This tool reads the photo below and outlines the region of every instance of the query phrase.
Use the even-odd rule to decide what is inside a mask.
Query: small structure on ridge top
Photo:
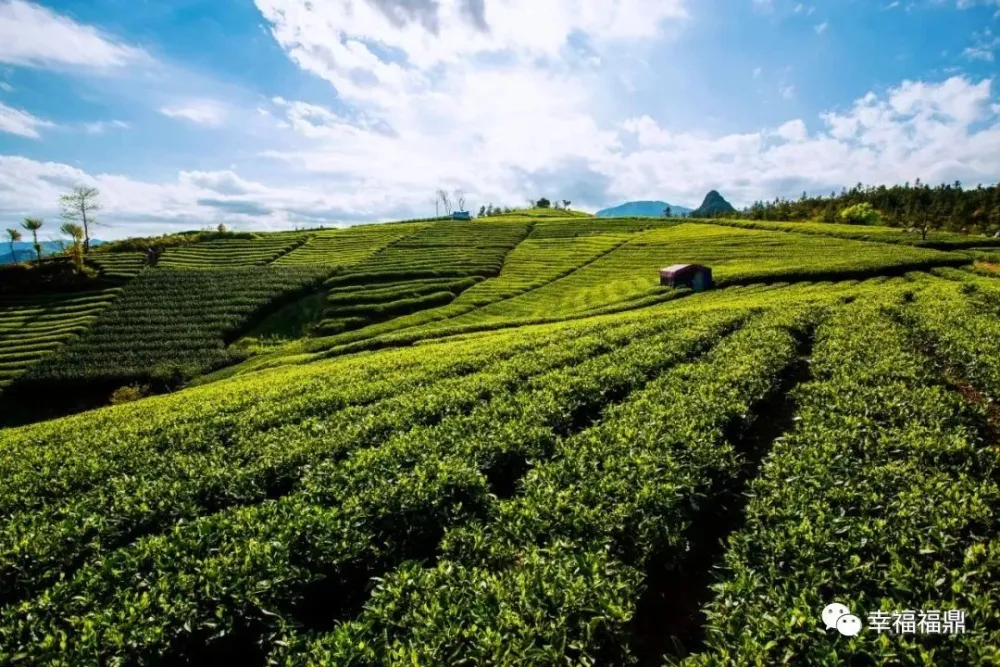
[[[696,264],[677,264],[659,270],[660,280],[660,285],[675,288],[687,287],[697,292],[705,290],[714,286],[712,275],[712,270],[708,267]]]

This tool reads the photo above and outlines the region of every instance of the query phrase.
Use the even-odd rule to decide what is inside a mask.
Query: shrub
[[[148,396],[151,388],[147,385],[132,384],[121,387],[113,392],[109,400],[110,405],[117,405],[132,402]]]
[[[861,203],[849,207],[840,212],[840,219],[847,224],[862,225],[879,225],[881,220],[881,213],[868,203]]]

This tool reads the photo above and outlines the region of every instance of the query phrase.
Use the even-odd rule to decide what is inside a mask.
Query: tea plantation
[[[106,251],[93,262],[121,286],[88,293],[4,296],[0,307],[0,492],[0,665],[759,665],[996,664],[1000,651],[1000,277],[976,272],[972,255],[900,242],[888,228],[849,238],[839,229],[788,229],[646,219],[598,219],[547,211],[473,220],[398,223],[206,241],[168,249],[154,266]],[[902,610],[964,611],[964,632],[878,632],[868,619]],[[711,265],[717,285],[704,293],[659,286],[657,269],[677,262]],[[867,626],[856,637],[825,629],[820,612],[833,601],[847,606]],[[131,384],[155,395],[106,406],[111,391]]]

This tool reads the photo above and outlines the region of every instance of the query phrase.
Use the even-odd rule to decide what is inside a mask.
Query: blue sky
[[[660,199],[693,207],[713,187],[740,207],[758,198],[828,192],[857,182],[952,181],[994,183],[1000,180],[1000,96],[995,78],[1000,47],[1000,0],[829,1],[741,0],[345,0],[76,0],[40,3],[0,0],[0,224],[7,226],[30,214],[57,220],[57,196],[77,182],[98,186],[104,204],[105,238],[227,224],[240,230],[354,223],[433,214],[435,189],[463,190],[472,209],[489,202],[517,207],[544,194],[590,211],[632,199]]]

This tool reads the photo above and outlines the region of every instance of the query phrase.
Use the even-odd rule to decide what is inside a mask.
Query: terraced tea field
[[[122,290],[115,288],[101,291],[50,295],[0,296],[0,389],[11,383],[16,377],[41,360],[47,357],[87,330],[100,313],[118,297]]]
[[[104,275],[110,278],[127,279],[134,277],[147,266],[147,260],[144,253],[136,251],[130,252],[93,252],[88,258]]]
[[[308,237],[304,235],[275,234],[271,236],[257,239],[224,239],[166,248],[157,264],[165,267],[183,269],[217,269],[264,265],[272,262],[308,241]]]
[[[996,248],[1000,248],[1000,240],[978,236],[964,235],[951,232],[929,231],[925,240],[918,231],[909,232],[905,229],[892,227],[806,222],[782,222],[726,220],[711,220],[711,224],[747,229],[790,232],[856,240],[929,247],[945,250],[971,249],[979,246]]]
[[[304,265],[321,265],[335,267],[348,267],[365,261],[389,245],[420,230],[421,226],[416,223],[400,224],[370,225],[340,230],[323,231],[312,234],[306,242],[278,259],[275,263],[279,265],[291,266]]]
[[[420,327],[409,333],[415,335],[444,329],[487,328],[512,322],[533,323],[544,319],[584,315],[610,308],[625,308],[649,305],[670,297],[659,286],[657,268],[677,263],[699,263],[711,266],[720,286],[760,281],[807,280],[852,277],[968,263],[969,258],[926,249],[776,233],[740,230],[694,224],[669,224],[657,229],[627,235],[599,233],[565,239],[558,230],[550,237],[549,223],[539,223],[525,242],[511,256],[499,278],[482,283],[449,307],[394,321],[387,326],[362,330],[363,338],[391,334],[410,327]],[[332,339],[328,344],[358,341],[358,335]],[[505,291],[504,285],[521,282],[525,289]],[[552,269],[539,273],[531,265],[545,264]],[[492,292],[494,296],[490,301],[475,298]],[[614,220],[602,219],[597,224],[616,224]],[[585,248],[596,249],[590,253],[578,251]]]
[[[505,220],[491,224],[456,222],[427,226],[386,246],[364,263],[338,273],[327,281],[329,295],[327,317],[318,327],[320,333],[330,335],[414,312],[447,304],[481,279],[498,275],[503,268],[505,257],[528,235],[528,223]]]
[[[157,267],[143,272],[118,292],[104,293],[94,305],[105,306],[112,296],[118,296],[115,303],[95,317],[65,321],[68,312],[96,315],[99,308],[70,301],[54,315],[38,320],[35,329],[47,341],[53,335],[79,334],[72,343],[33,367],[3,394],[0,404],[7,420],[17,423],[17,412],[27,413],[29,406],[57,409],[101,405],[114,390],[127,385],[153,384],[165,388],[196,375],[242,358],[241,353],[226,346],[264,309],[318,285],[327,273],[312,267],[277,269],[273,267],[181,270]],[[48,322],[54,322],[59,328],[50,333]]]
[[[275,257],[258,265],[219,269],[148,267],[129,279],[73,341],[45,357],[1,393],[35,386],[34,402],[60,388],[95,393],[192,365],[192,374],[221,369],[164,394],[0,431],[0,665],[551,665],[992,664],[1000,655],[1000,412],[1000,279],[975,273],[970,255],[811,234],[670,221],[563,218],[548,212],[461,223],[426,222],[282,235]],[[338,334],[292,341],[253,358],[231,344],[261,321],[303,312],[303,303],[318,305],[320,327]],[[964,610],[965,633],[878,633],[867,620],[876,611]],[[0,345],[33,316],[70,329],[75,310],[99,301],[97,294],[0,309]],[[678,261],[709,264],[720,286],[702,293],[658,287],[656,269]],[[831,602],[845,604],[867,627],[854,638],[826,630],[819,614]]]

